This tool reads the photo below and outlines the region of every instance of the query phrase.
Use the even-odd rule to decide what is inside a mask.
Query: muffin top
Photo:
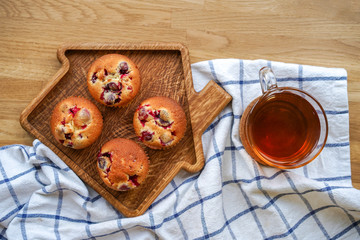
[[[109,141],[102,146],[98,155],[97,165],[100,176],[106,185],[111,188],[118,191],[126,191],[137,187],[144,182],[147,176],[149,167],[149,161],[147,156],[143,149],[135,142],[129,139],[120,138],[116,138]]]
[[[174,100],[167,97],[157,96],[144,100],[137,109],[134,115],[133,122],[135,132],[139,139],[141,141],[147,146],[153,149],[163,149],[171,147],[177,144],[185,134],[187,121],[186,120],[186,116],[181,106]]]
[[[101,133],[103,125],[103,121],[101,113],[95,105],[87,99],[79,97],[69,97],[59,102],[53,110],[51,117],[50,125],[52,133],[58,142],[67,147],[70,147],[76,149],[81,149],[93,144]]]
[[[137,94],[141,86],[140,74],[137,66],[126,56],[118,54],[107,54],[95,60],[90,67],[87,76],[87,83],[89,91],[95,100],[107,106],[114,107],[119,107],[126,106]]]

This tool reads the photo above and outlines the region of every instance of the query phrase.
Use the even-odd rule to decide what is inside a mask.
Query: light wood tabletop
[[[0,146],[12,144],[22,144],[31,145],[34,138],[22,129],[19,120],[20,114],[24,109],[39,93],[61,67],[56,55],[57,50],[63,43],[80,42],[180,42],[187,46],[189,50],[191,63],[219,58],[264,59],[292,63],[320,66],[346,68],[348,75],[348,90],[352,179],[354,187],[360,189],[360,31],[360,1],[313,0],[301,1],[274,0],[257,1],[183,0],[173,1],[169,0],[125,1],[90,1],[86,0],[70,1],[11,0],[0,2],[0,128]]]

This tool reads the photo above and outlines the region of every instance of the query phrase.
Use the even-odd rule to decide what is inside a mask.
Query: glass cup
[[[259,72],[260,82],[263,94],[258,98],[250,109],[244,120],[244,132],[245,140],[253,153],[254,158],[260,163],[271,166],[283,169],[296,168],[304,166],[316,158],[320,153],[324,147],[327,139],[328,131],[328,126],[326,114],[321,105],[316,99],[307,93],[299,89],[288,87],[278,87],[275,76],[271,69],[267,67],[263,67]]]

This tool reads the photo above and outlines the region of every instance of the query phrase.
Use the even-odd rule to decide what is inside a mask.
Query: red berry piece
[[[98,165],[100,169],[104,169],[105,171],[106,163],[106,159],[102,157],[99,157],[98,160]]]
[[[103,100],[104,100],[104,95],[105,91],[103,91],[100,96],[100,99]]]
[[[119,66],[119,73],[122,74],[127,74],[128,72],[128,66],[127,62],[121,62]]]
[[[107,105],[111,105],[114,104],[114,103],[116,99],[116,98],[115,94],[114,94],[110,93],[112,94],[107,94],[105,98],[105,102]]]
[[[120,102],[121,101],[121,97],[120,97],[122,86],[121,82],[118,83],[118,84],[114,82],[111,82],[107,84],[102,88],[105,90],[101,93],[100,98],[102,100],[108,105],[112,105]]]
[[[160,116],[160,111],[156,110],[152,111],[150,111],[149,114],[155,118],[159,118]]]
[[[168,113],[166,111],[162,110],[160,111],[155,111],[155,120],[156,124],[164,128],[165,129],[169,128],[169,126],[170,128],[173,122],[170,122],[168,119]]]
[[[144,107],[141,107],[138,111],[138,118],[142,125],[143,126],[145,126],[145,124],[147,121],[148,116],[149,116],[147,112]]]
[[[97,79],[97,75],[96,74],[98,73],[94,72],[96,73],[93,73],[91,80],[92,83],[95,83]]]
[[[126,191],[130,189],[127,185],[123,185],[118,189],[121,191]]]
[[[74,118],[75,114],[82,108],[79,108],[76,106],[74,107],[69,109],[69,112]]]
[[[63,134],[65,135],[65,139],[66,139],[70,140],[72,135],[72,133],[66,133],[68,134]]]
[[[83,108],[79,111],[78,116],[78,117],[84,124],[90,121],[91,117],[91,115],[89,111],[85,108]]]
[[[154,133],[151,133],[147,131],[143,131],[141,134],[140,140],[143,141],[151,141],[152,139],[152,135],[153,137]]]
[[[121,90],[120,86],[114,82],[111,82],[107,84],[104,89],[106,90],[110,90],[111,91],[116,92]]]
[[[129,181],[133,183],[135,186],[139,186],[140,185],[137,180],[138,178],[138,176],[136,175],[131,175],[133,176],[129,176]]]
[[[111,153],[109,152],[104,152],[106,153],[101,153],[101,157],[102,156],[110,158],[111,157]]]
[[[101,153],[101,156],[109,158],[111,161],[111,157],[112,157],[110,152],[104,152],[106,153]]]
[[[173,140],[169,140],[168,142],[163,141],[160,137],[160,142],[162,146],[165,146],[171,143]]]
[[[98,157],[98,164],[99,168],[105,170],[103,171],[109,172],[110,170],[111,163],[110,165],[111,162],[112,164],[111,154],[112,153],[108,152],[103,153],[99,152]]]
[[[166,132],[159,137],[160,143],[164,146],[168,145],[174,140],[172,136],[169,132]]]
[[[157,119],[156,120],[157,125],[161,126],[165,129],[169,128],[169,126],[170,128],[173,122],[166,121],[160,118],[159,118]]]
[[[121,99],[118,94],[118,97],[115,99],[114,104],[118,103],[122,100]]]

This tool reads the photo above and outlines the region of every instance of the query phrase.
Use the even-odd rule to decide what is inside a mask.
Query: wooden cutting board
[[[79,43],[77,44],[67,44],[59,48],[57,54],[59,60],[62,64],[61,68],[40,93],[21,114],[20,121],[23,128],[55,152],[81,179],[95,190],[127,217],[137,216],[143,214],[162,191],[181,169],[191,172],[198,172],[204,167],[204,159],[201,138],[202,134],[218,114],[231,100],[231,96],[211,80],[201,92],[194,92],[188,49],[180,43]],[[99,104],[93,99],[88,91],[86,83],[86,74],[92,62],[99,57],[111,53],[118,53],[128,56],[139,68],[142,81],[141,90],[134,100],[127,106],[123,108],[112,108]],[[152,96],[166,96],[174,99],[183,107],[188,121],[187,128],[184,138],[175,146],[167,150],[152,150],[139,142],[134,132],[132,124],[133,115],[140,102]],[[101,146],[109,140],[117,137],[127,138],[138,142],[148,154],[150,161],[149,175],[143,184],[136,189],[125,192],[119,192],[106,187],[98,175],[96,164],[97,154]],[[51,134],[49,124],[52,110],[59,101],[70,96],[79,96],[89,99],[98,107],[104,117],[104,125],[102,133],[98,140],[88,148],[77,150],[65,147],[58,143]]]

